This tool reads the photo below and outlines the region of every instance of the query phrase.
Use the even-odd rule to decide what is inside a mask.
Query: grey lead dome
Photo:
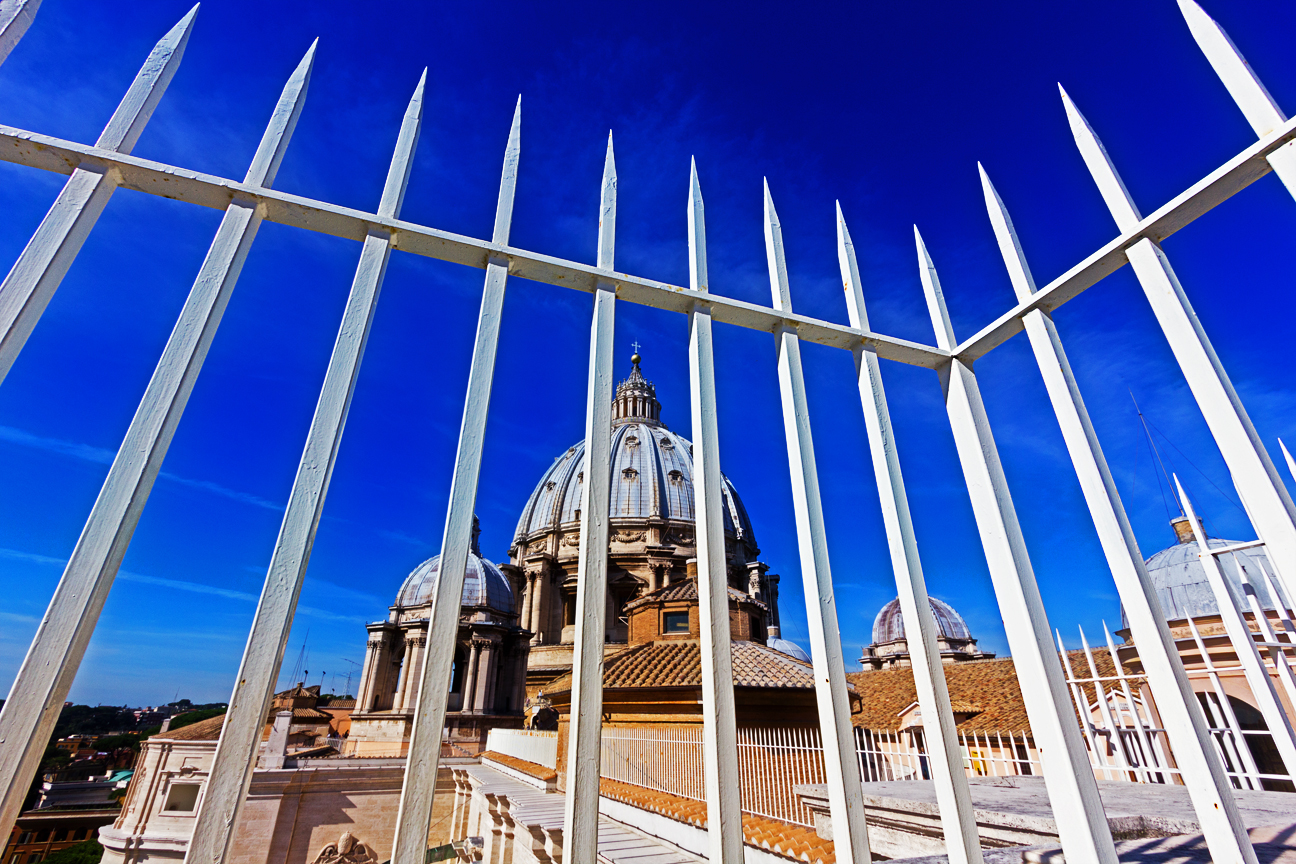
[[[906,638],[904,624],[899,599],[896,598],[885,605],[876,616],[873,628],[873,644],[880,645]],[[948,640],[968,641],[972,639],[969,627],[959,613],[950,605],[934,597],[929,597],[929,603],[936,620],[941,636]]]

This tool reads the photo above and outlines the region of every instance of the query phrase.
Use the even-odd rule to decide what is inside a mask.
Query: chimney
[[[696,558],[689,558],[686,563],[686,576],[688,579],[696,581],[698,574],[698,562]]]
[[[1195,542],[1194,532],[1188,517],[1184,516],[1173,518],[1170,523],[1175,532],[1178,544],[1183,544]],[[1198,525],[1201,526],[1201,520],[1198,518]],[[1201,533],[1205,534],[1204,529]]]
[[[291,710],[281,710],[275,713],[270,735],[263,754],[261,767],[268,769],[282,769],[284,766],[288,743],[289,728],[293,714]]]

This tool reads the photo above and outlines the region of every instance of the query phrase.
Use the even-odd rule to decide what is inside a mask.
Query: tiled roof
[[[624,607],[627,612],[653,602],[684,601],[695,601],[699,599],[696,580],[691,578],[677,580],[656,590],[640,596]],[[731,600],[744,601],[755,604],[763,608],[767,608],[764,602],[745,593],[728,586],[728,595]]]
[[[312,708],[296,708],[291,711],[295,720],[311,719],[324,721],[328,721],[332,719],[332,715],[322,711]],[[273,708],[271,711],[271,717],[276,713]]]
[[[354,709],[357,704],[357,699],[349,699],[335,698],[317,704],[317,708],[324,708],[333,710],[344,709]]]
[[[156,737],[169,740],[219,740],[226,715],[221,714],[183,727],[177,730],[158,733]]]
[[[1012,658],[964,662],[942,665],[954,711],[962,713],[972,710],[978,712],[957,725],[959,732],[1030,732],[1030,726]],[[917,700],[912,671],[909,667],[847,674],[847,678],[861,695],[863,710],[851,716],[854,726],[882,730],[899,729],[900,713]],[[1107,650],[1094,650],[1094,661],[1100,676],[1114,676],[1115,667]],[[1067,652],[1071,666],[1078,677],[1090,677],[1090,672],[1083,650]],[[1093,702],[1097,697],[1092,685],[1081,685],[1088,699]]]
[[[833,841],[818,837],[815,829],[748,813],[742,813],[742,826],[745,844],[761,849],[778,856],[809,864],[835,864]],[[704,829],[707,825],[707,803],[604,778],[600,780],[600,795],[642,809]]]
[[[487,750],[482,755],[483,761],[491,761],[528,775],[545,782],[551,782],[556,780],[558,776],[556,770],[537,763],[494,751]]]
[[[630,648],[606,660],[604,666],[603,683],[604,689],[674,687],[701,687],[701,655],[699,641],[688,641],[648,643]],[[811,665],[755,642],[735,641],[730,644],[735,687],[813,689],[814,683]],[[571,674],[559,678],[544,689],[549,694],[570,691],[572,681]]]

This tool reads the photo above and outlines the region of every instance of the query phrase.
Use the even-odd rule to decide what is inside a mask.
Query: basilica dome
[[[1200,549],[1186,517],[1171,520],[1179,543],[1152,555],[1146,562],[1147,571],[1156,589],[1163,613],[1168,621],[1219,615],[1219,608],[1200,559]],[[1265,576],[1265,572],[1276,582],[1276,575],[1263,548],[1251,548],[1217,558],[1224,576],[1238,599],[1247,607],[1242,579],[1244,572],[1263,610],[1275,610],[1277,606]],[[1234,545],[1241,541],[1207,538],[1208,546],[1213,549]]]
[[[513,592],[507,579],[496,565],[480,556],[478,543],[479,527],[474,516],[473,534],[465,571],[461,607],[487,607],[497,612],[510,614],[514,611]],[[430,605],[434,602],[439,576],[441,555],[437,555],[419,564],[405,579],[396,597],[395,607],[406,608]]]
[[[695,512],[692,443],[660,424],[660,407],[651,384],[645,381],[636,362],[629,378],[618,386],[612,431],[610,515],[614,526],[618,520],[662,520],[681,523],[691,546]],[[535,536],[563,528],[578,529],[582,487],[585,477],[585,441],[580,441],[559,456],[541,478],[523,510],[513,540],[514,547]],[[750,519],[733,485],[722,475],[722,496],[724,527],[727,537],[749,546],[749,557],[754,559],[758,551]]]
[[[872,633],[872,644],[865,647],[860,663],[865,671],[887,668],[907,667],[912,664],[899,597],[884,605],[875,618]],[[951,605],[929,595],[928,601],[937,625],[937,647],[943,664],[994,658],[994,654],[980,649],[965,620]]]
[[[905,627],[898,597],[882,607],[875,619],[873,627],[873,643],[883,644],[905,639]],[[950,605],[934,597],[929,597],[929,603],[939,629],[939,637],[948,640],[968,641],[972,639],[969,628],[960,614]]]

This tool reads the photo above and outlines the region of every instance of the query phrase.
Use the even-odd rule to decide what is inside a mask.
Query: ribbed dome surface
[[[1167,621],[1219,614],[1219,608],[1209,584],[1199,555],[1200,547],[1195,541],[1175,545],[1157,553],[1147,560],[1146,564]],[[1271,577],[1276,576],[1264,551],[1259,548],[1252,548],[1217,558],[1227,581],[1244,609],[1250,611],[1237,565],[1244,571],[1263,609],[1272,610],[1277,606],[1266,585],[1260,562]],[[1239,541],[1207,538],[1208,545],[1213,549],[1233,545]]]
[[[513,593],[508,581],[497,566],[471,551],[467,557],[461,606],[484,606],[508,615],[513,612]],[[395,605],[399,607],[412,607],[426,605],[433,602],[439,577],[440,554],[425,561],[413,570],[405,580],[397,596]]]
[[[876,617],[873,628],[873,644],[884,644],[905,638],[905,629],[899,599],[897,598],[884,605]],[[962,616],[948,604],[934,597],[929,597],[929,603],[936,620],[941,636],[951,640],[968,640],[972,638],[968,627]]]
[[[653,422],[619,422],[612,430],[612,465],[610,514],[612,518],[657,518],[690,523],[695,522],[692,446],[686,439]],[[566,451],[542,477],[523,510],[514,538],[514,544],[540,532],[547,532],[562,526],[577,527],[585,469],[585,442],[581,441]],[[725,531],[730,536],[756,546],[750,520],[732,484],[724,477],[722,489]]]

